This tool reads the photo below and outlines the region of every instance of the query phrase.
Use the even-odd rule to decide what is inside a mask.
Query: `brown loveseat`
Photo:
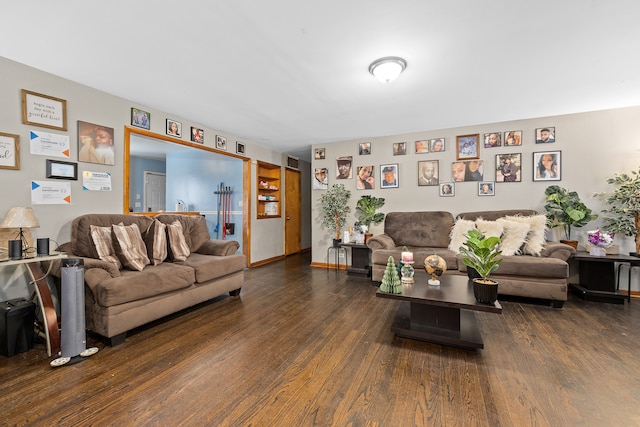
[[[247,257],[236,253],[239,247],[238,241],[211,240],[204,217],[167,214],[160,214],[153,218],[134,215],[102,214],[87,214],[73,220],[71,242],[61,245],[59,250],[67,252],[69,257],[82,258],[84,262],[86,325],[88,329],[110,339],[112,346],[125,341],[126,331],[228,292],[232,295],[238,295],[243,284]],[[164,261],[156,265],[146,265],[141,272],[124,268],[118,269],[114,264],[100,259],[91,234],[91,226],[110,227],[115,224],[131,225],[136,224],[144,240],[154,218],[167,225],[179,221],[190,253],[185,261]]]
[[[447,274],[467,274],[466,266],[460,261],[462,257],[450,248],[454,227],[457,221],[451,213],[443,211],[429,212],[394,212],[386,215],[384,229],[384,234],[371,237],[367,242],[367,246],[372,250],[372,281],[381,281],[390,255],[399,263],[401,251],[404,245],[414,253],[415,269],[423,269],[425,257],[436,254],[444,258],[447,264]],[[544,242],[538,256],[521,254],[507,255],[496,272],[491,275],[499,282],[499,294],[549,300],[554,307],[561,307],[567,299],[569,268],[567,261],[576,251],[570,246],[555,242]],[[504,217],[531,217],[539,215],[534,210],[498,210],[494,211],[468,212],[459,214],[456,218],[469,221],[483,220],[493,222]]]

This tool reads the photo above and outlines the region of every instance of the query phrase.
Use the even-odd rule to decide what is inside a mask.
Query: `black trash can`
[[[31,301],[22,298],[18,298],[3,302],[0,302],[0,354],[8,357],[23,352],[30,350],[33,346],[34,327],[35,315],[35,304]]]

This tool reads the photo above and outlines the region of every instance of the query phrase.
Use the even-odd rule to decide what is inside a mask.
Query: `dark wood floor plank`
[[[477,313],[486,349],[473,352],[395,337],[389,330],[399,302],[375,297],[376,289],[368,279],[310,266],[309,254],[248,270],[240,298],[224,296],[132,331],[123,345],[108,347],[91,334],[88,342],[101,348],[99,353],[76,365],[52,369],[43,344],[26,353],[0,360],[0,425],[102,425],[335,426],[481,426],[640,425],[640,375],[635,367],[640,348],[640,300],[620,305],[582,301],[572,296],[561,310],[525,301],[502,301],[503,314]]]

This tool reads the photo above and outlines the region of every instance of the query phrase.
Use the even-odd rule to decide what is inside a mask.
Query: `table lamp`
[[[30,249],[24,235],[24,228],[39,228],[39,223],[31,207],[13,207],[8,212],[4,219],[0,224],[0,228],[18,228],[19,232],[18,236],[21,243],[22,257],[26,256],[29,249]]]

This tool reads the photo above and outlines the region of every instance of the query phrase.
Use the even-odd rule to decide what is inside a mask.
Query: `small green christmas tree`
[[[399,277],[396,265],[392,256],[390,256],[388,260],[387,266],[383,275],[382,281],[380,286],[380,290],[384,292],[398,294],[402,292],[402,288],[401,281]]]

